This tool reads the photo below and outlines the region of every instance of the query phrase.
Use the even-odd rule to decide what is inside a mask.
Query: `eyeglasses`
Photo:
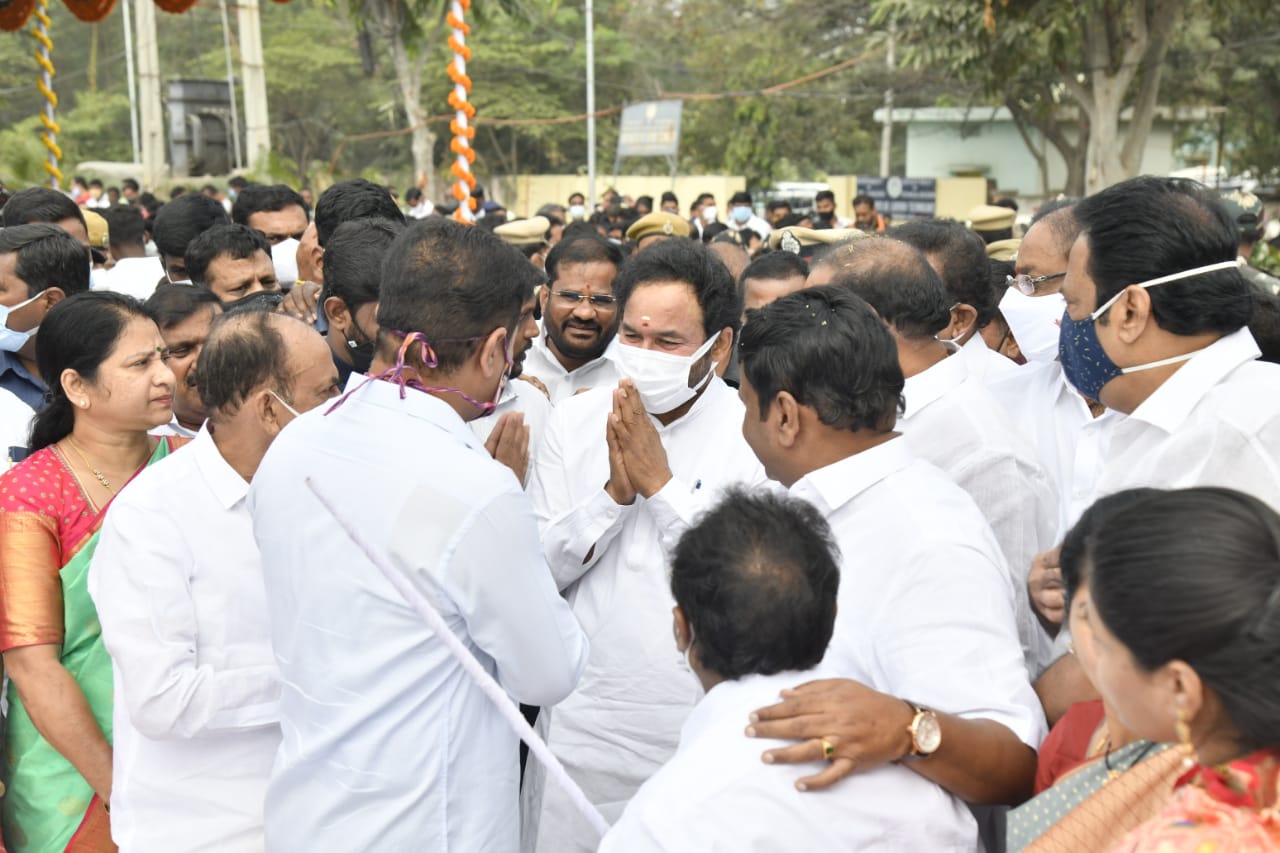
[[[1033,296],[1037,289],[1037,285],[1049,281],[1065,277],[1066,273],[1062,273],[1032,277],[1025,274],[1021,274],[1014,276],[1007,276],[1007,283],[1012,286],[1016,285],[1020,292],[1028,296]]]
[[[586,294],[570,290],[559,290],[551,292],[553,296],[566,306],[576,307],[584,300],[588,300],[592,307],[601,310],[613,310],[616,306],[617,300],[615,296],[608,294]]]

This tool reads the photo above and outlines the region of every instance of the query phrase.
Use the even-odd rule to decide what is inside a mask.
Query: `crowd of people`
[[[594,210],[581,193],[523,220],[480,198],[478,226],[459,224],[413,189],[401,200],[367,180],[340,181],[313,200],[291,187],[237,183],[152,204],[136,185],[21,189],[0,207],[0,427],[9,462],[0,480],[0,642],[6,683],[0,824],[9,853],[392,851],[1138,851],[1164,853],[1280,850],[1280,283],[1246,263],[1265,223],[1258,198],[1172,178],[1138,177],[1081,199],[1045,203],[1019,236],[1012,205],[985,205],[959,220],[891,221],[859,196],[844,219],[831,192],[801,211],[735,194],[721,223],[715,197],[607,198]]]

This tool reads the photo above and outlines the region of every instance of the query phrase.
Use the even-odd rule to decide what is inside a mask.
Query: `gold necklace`
[[[75,451],[83,463],[92,473],[96,477],[100,484],[112,494],[116,494],[116,490],[107,479],[102,472],[91,465],[78,445],[69,434],[66,439],[69,444]]]

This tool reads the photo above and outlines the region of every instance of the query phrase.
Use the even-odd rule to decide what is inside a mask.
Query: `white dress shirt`
[[[1031,442],[1042,468],[1049,474],[1058,497],[1058,515],[1054,543],[1059,543],[1073,524],[1095,499],[1111,427],[1122,416],[1108,409],[1096,419],[1084,399],[1065,378],[1060,362],[1022,365],[1015,373],[995,378],[988,387],[1009,413],[1016,433]]]
[[[642,786],[599,848],[600,853],[745,853],[749,851],[855,851],[972,853],[979,849],[975,822],[965,806],[934,783],[901,765],[891,764],[852,775],[828,791],[802,793],[795,788],[796,780],[820,772],[824,764],[768,765],[761,760],[763,750],[793,745],[789,742],[749,738],[743,733],[750,712],[776,702],[781,690],[830,675],[819,671],[792,672],[769,675],[752,675],[715,685],[692,711],[681,732],[679,746],[673,758]]]
[[[1029,670],[1034,676],[1051,661],[1051,643],[1037,620],[1025,590],[1034,555],[1053,546],[1058,523],[1058,498],[1053,484],[1028,444],[1014,432],[1008,414],[982,382],[971,377],[965,356],[955,353],[905,381],[904,395],[907,407],[897,426],[915,453],[945,472],[974,499],[994,532],[1010,574],[1020,639]]]
[[[0,389],[0,446],[3,450],[5,462],[0,468],[0,473],[12,466],[14,450],[23,451],[29,446],[30,432],[35,411],[14,393],[6,389]]]
[[[586,672],[574,694],[541,715],[539,722],[553,751],[608,820],[616,819],[631,796],[674,752],[682,724],[702,691],[680,667],[671,632],[672,599],[666,555],[684,530],[730,486],[764,483],[764,471],[741,435],[743,407],[735,392],[715,377],[687,414],[665,427],[655,421],[673,477],[656,495],[621,507],[603,490],[609,474],[605,429],[612,406],[612,390],[597,389],[558,404],[549,423],[530,489],[541,526],[544,552],[558,586],[565,591],[593,645]],[[595,849],[596,838],[557,787],[545,787],[541,769],[533,768],[524,781],[525,848],[550,853]]]
[[[140,473],[110,506],[87,581],[102,627],[102,637],[114,664],[112,837],[124,853],[260,853],[263,849],[263,795],[280,737],[278,722],[279,674],[272,654],[260,560],[245,499],[250,485],[226,462],[206,429],[191,444]]]
[[[765,220],[757,215],[753,214],[747,222],[740,225],[730,217],[728,224],[731,229],[735,231],[741,231],[745,229],[749,229],[759,236],[763,240],[767,242],[772,230],[772,226]]]
[[[183,438],[195,438],[198,432],[190,429],[182,425],[174,414],[169,423],[156,427],[149,431],[150,436],[164,437],[173,436]]]
[[[998,380],[1011,375],[1022,368],[1017,363],[989,347],[981,335],[975,332],[968,342],[960,346],[960,355],[966,359],[970,376],[985,383]]]
[[[547,389],[552,404],[557,404],[583,390],[604,387],[615,388],[622,376],[615,362],[608,355],[604,355],[571,371],[566,370],[548,346],[544,320],[543,330],[533,341],[525,360],[523,373],[541,380]]]
[[[101,287],[96,289],[108,290],[132,296],[143,302],[154,293],[158,283],[165,277],[165,271],[159,257],[149,256],[137,258],[122,258],[107,272]]]
[[[502,415],[513,412],[524,413],[523,423],[529,428],[529,465],[525,482],[531,477],[537,451],[541,444],[547,421],[552,411],[551,403],[541,390],[524,380],[518,378],[506,383],[495,409],[490,415],[470,421],[469,425],[482,444],[488,439]]]
[[[1260,352],[1249,330],[1245,328],[1219,339],[1185,363],[1128,416],[1120,419],[1113,428],[1098,492],[1101,496],[1132,487],[1185,488],[1196,486],[1221,486],[1248,493],[1280,512],[1280,366],[1256,360]]]
[[[445,647],[305,485],[308,479],[340,505],[346,521],[416,586],[514,699],[530,704],[552,704],[570,693],[586,662],[587,640],[552,582],[542,558],[533,508],[510,469],[489,457],[470,428],[448,404],[428,394],[353,375],[340,406],[322,405],[291,422],[274,441],[254,479],[248,502],[262,556],[274,651],[282,674],[281,723],[283,737],[266,794],[266,838],[268,851],[332,850],[413,853],[420,851],[512,851],[519,846],[517,735]]]
[[[972,499],[938,468],[916,457],[905,439],[896,438],[804,476],[790,492],[813,503],[830,522],[843,559],[835,632],[822,666],[896,697],[961,717],[990,719],[1009,727],[1021,741],[1037,749],[1047,730],[1042,707],[1028,680],[1015,623],[1014,596],[996,539]]]

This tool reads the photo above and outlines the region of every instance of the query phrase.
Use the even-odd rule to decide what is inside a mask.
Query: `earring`
[[[1176,708],[1175,719],[1175,730],[1179,745],[1179,749],[1183,752],[1182,768],[1184,772],[1193,769],[1198,763],[1198,759],[1194,745],[1191,739],[1190,725],[1187,721],[1185,712],[1180,702]]]
[[[87,408],[89,404],[87,400],[83,399],[79,401],[79,404],[81,408]]]

